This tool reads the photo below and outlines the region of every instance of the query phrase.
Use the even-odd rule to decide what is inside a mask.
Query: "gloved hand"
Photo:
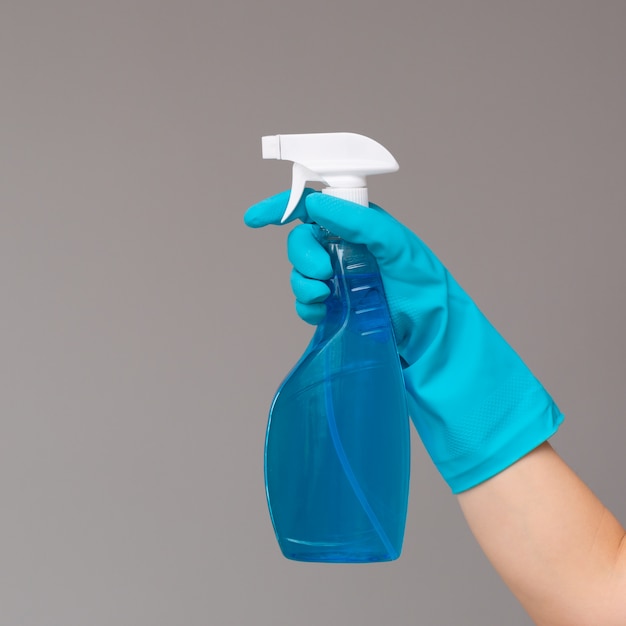
[[[368,208],[307,189],[292,217],[306,222],[291,230],[288,240],[288,256],[294,267],[291,280],[298,314],[306,321],[315,324],[323,318],[325,310],[323,302],[330,292],[324,281],[333,276],[329,258],[315,236],[315,223],[350,242],[365,244],[377,259],[390,311],[398,348],[402,361],[411,417],[430,456],[454,493],[466,490],[502,471],[554,434],[564,418],[551,398],[514,351],[499,334],[435,256],[416,235],[379,207],[372,205]],[[247,210],[244,220],[249,227],[279,224],[290,193],[286,192],[260,202]]]

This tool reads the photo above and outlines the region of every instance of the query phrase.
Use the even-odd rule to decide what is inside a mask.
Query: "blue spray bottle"
[[[276,393],[269,416],[265,452],[265,474],[267,498],[275,534],[284,556],[293,560],[325,562],[370,562],[394,560],[400,556],[407,512],[410,458],[409,425],[403,376],[377,262],[365,246],[349,243],[320,228],[320,241],[330,255],[334,271],[325,319],[320,323],[306,351]],[[307,181],[320,181],[326,185],[323,192],[368,206],[366,176],[396,171],[399,165],[384,147],[365,136],[348,133],[265,136],[262,141],[263,157],[294,162],[291,193],[283,222],[296,207]]]

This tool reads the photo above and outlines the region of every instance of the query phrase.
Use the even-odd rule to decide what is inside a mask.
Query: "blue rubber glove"
[[[379,207],[372,205],[368,208],[308,189],[291,218],[305,222],[292,230],[288,239],[288,256],[294,267],[291,280],[298,314],[309,323],[319,323],[325,312],[324,299],[330,294],[325,282],[332,274],[329,257],[316,239],[316,223],[350,242],[365,244],[378,261],[392,320],[399,353],[402,359],[411,417],[430,456],[454,493],[462,492],[499,473],[553,435],[563,420],[563,416],[551,398],[514,351],[488,321],[441,263],[416,235]],[[290,193],[286,192],[260,202],[248,210],[244,219],[249,227],[279,224]]]

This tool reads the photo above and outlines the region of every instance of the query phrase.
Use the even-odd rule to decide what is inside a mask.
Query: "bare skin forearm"
[[[617,626],[626,624],[626,542],[624,529],[610,512],[554,451],[549,444],[545,443],[509,468],[491,479],[459,495],[460,505],[473,533],[492,564],[535,622],[541,626]]]

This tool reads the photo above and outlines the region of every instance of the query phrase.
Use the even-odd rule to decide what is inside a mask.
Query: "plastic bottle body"
[[[327,315],[319,326],[306,352],[278,390],[271,409],[266,438],[265,463],[266,488],[271,517],[281,550],[287,558],[305,561],[343,562],[391,561],[400,555],[407,511],[410,461],[409,426],[403,377],[382,284],[375,260],[364,246],[350,244],[325,232],[322,242],[330,253],[335,271],[327,304]]]

